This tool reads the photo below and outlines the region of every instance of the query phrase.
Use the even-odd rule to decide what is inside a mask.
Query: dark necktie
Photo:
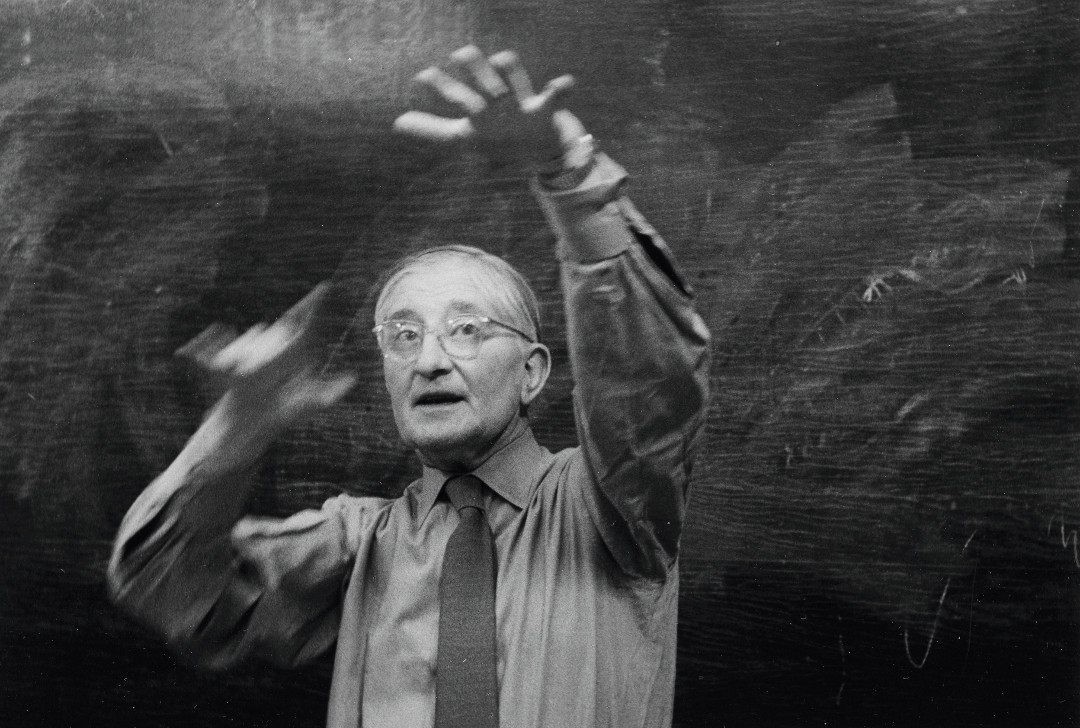
[[[440,582],[440,614],[436,678],[435,728],[498,728],[498,691],[496,667],[495,592],[495,566],[493,537],[484,512],[482,481],[470,474],[453,478],[444,486],[452,504],[459,510],[460,522],[446,545]]]

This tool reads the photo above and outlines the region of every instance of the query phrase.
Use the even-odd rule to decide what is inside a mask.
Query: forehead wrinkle
[[[462,300],[455,300],[450,303],[446,310],[448,314],[452,315],[457,314],[485,314],[490,312],[485,311],[484,307],[476,305],[474,302]]]
[[[444,297],[448,298],[443,310],[447,312],[484,313],[489,306],[500,306],[501,280],[488,276],[484,270],[467,269],[456,271],[456,275],[442,275],[432,266],[417,267],[404,270],[390,282],[383,297],[382,308],[404,294],[407,300],[419,295],[425,302]],[[417,314],[416,307],[404,302],[395,312],[406,311]],[[475,293],[475,300],[455,296],[463,289],[471,289],[469,293]],[[415,291],[418,284],[420,292]]]

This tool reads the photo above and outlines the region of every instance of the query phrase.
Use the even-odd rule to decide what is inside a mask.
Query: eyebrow
[[[384,317],[382,321],[401,320],[416,320],[420,319],[419,313],[411,309],[399,309]]]

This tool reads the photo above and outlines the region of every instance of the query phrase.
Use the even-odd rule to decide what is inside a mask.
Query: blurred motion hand
[[[436,67],[429,67],[416,76],[416,80],[462,110],[464,117],[449,118],[418,110],[407,111],[395,120],[393,129],[406,135],[438,143],[467,142],[497,165],[512,165],[536,168],[559,159],[586,132],[579,120],[567,110],[558,108],[558,102],[575,83],[571,76],[563,75],[549,81],[539,93],[534,91],[531,79],[514,52],[506,50],[486,58],[476,46],[467,46],[452,53],[449,61],[470,81],[462,81]]]
[[[240,459],[257,457],[283,431],[306,420],[331,406],[343,397],[356,382],[354,375],[323,376],[313,339],[313,323],[329,288],[325,283],[319,285],[271,325],[257,324],[238,337],[224,327],[212,326],[179,350],[177,355],[190,360],[214,379],[224,394],[211,411],[203,429],[209,425],[215,440],[224,440],[232,447],[241,448]]]

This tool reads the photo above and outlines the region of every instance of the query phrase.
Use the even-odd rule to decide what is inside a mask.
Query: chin
[[[472,432],[471,436],[433,438],[421,441],[414,447],[423,463],[447,472],[466,472],[474,469],[484,462],[491,453],[495,442],[490,434],[479,436]]]
[[[477,439],[474,433],[457,429],[444,429],[425,428],[419,432],[413,432],[410,443],[412,447],[421,453],[425,460],[452,458],[463,455],[475,449]]]

